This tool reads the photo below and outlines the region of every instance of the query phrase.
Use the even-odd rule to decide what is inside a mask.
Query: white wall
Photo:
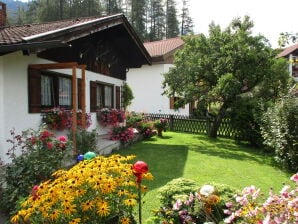
[[[174,65],[166,64],[157,64],[151,66],[145,65],[140,68],[134,69],[130,69],[127,75],[127,83],[131,88],[133,92],[134,98],[131,105],[128,108],[128,110],[137,112],[154,113],[178,114],[187,115],[189,114],[189,107],[187,104],[184,109],[181,108],[177,110],[170,109],[170,102],[167,96],[162,95],[163,91],[162,85],[163,79],[163,75],[161,74],[168,72],[170,67]]]
[[[41,117],[39,113],[28,113],[28,83],[27,74],[28,64],[53,63],[36,57],[35,55],[25,56],[20,52],[17,52],[0,57],[0,156],[4,161],[8,161],[8,159],[5,155],[11,145],[6,142],[7,139],[11,139],[10,132],[11,129],[15,128],[16,132],[19,133],[24,130],[31,128],[37,129],[41,123]],[[86,112],[90,112],[90,81],[95,81],[97,80],[119,86],[123,86],[123,81],[118,79],[113,78],[87,71],[86,72]],[[108,130],[105,128],[99,127],[96,117],[96,113],[91,113],[92,120],[92,124],[89,130],[96,128],[100,134],[105,134]],[[71,69],[64,69],[56,71],[66,74],[71,74]],[[77,71],[77,76],[81,78],[81,73],[79,69]]]

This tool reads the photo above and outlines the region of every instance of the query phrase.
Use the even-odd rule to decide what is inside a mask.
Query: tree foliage
[[[19,7],[15,14],[16,14],[15,18],[10,18],[10,21],[14,24],[21,24],[54,21],[66,19],[72,19],[80,17],[100,16],[109,15],[117,13],[123,13],[128,19],[141,39],[144,41],[152,41],[175,37],[179,35],[179,25],[183,31],[182,35],[192,33],[193,23],[188,11],[187,0],[180,0],[176,2],[182,1],[183,5],[180,13],[178,13],[175,0],[102,0],[33,0],[28,2],[27,7]],[[180,14],[181,18],[180,25],[177,14]]]
[[[210,134],[211,137],[216,137],[219,126],[228,109],[235,103],[237,97],[253,91],[265,80],[270,80],[279,75],[280,70],[276,71],[272,68],[275,64],[276,59],[273,51],[264,37],[259,35],[254,37],[252,34],[253,23],[247,15],[241,20],[240,18],[234,19],[226,29],[222,30],[220,26],[214,24],[210,24],[208,36],[202,34],[195,36],[186,37],[184,48],[177,52],[174,63],[175,67],[171,68],[169,72],[164,75],[164,86],[165,94],[169,96],[176,95],[182,97],[184,103],[206,99],[208,103],[216,103],[220,105],[219,109],[212,126]],[[285,67],[281,75],[285,78]]]

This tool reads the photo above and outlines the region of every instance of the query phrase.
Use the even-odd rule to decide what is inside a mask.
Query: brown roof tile
[[[19,43],[24,42],[24,38],[48,32],[53,31],[53,32],[60,29],[64,29],[72,26],[85,24],[85,23],[104,19],[108,17],[109,16],[105,17],[101,17],[83,18],[68,20],[52,22],[45,23],[39,24],[31,24],[19,26],[13,26],[0,28],[0,46],[2,45],[6,45]]]
[[[182,46],[184,43],[184,41],[179,37],[175,37],[177,38],[172,38],[164,40],[157,41],[144,43],[145,48],[146,48],[149,53],[151,57],[155,57],[162,56],[168,54]]]
[[[291,46],[290,46],[286,48],[281,52],[276,56],[278,57],[284,57],[288,55],[294,51],[298,49],[298,44],[296,44]]]

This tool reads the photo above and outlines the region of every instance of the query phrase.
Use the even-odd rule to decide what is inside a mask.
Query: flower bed
[[[12,223],[104,223],[108,224],[121,223],[134,223],[133,212],[134,205],[137,205],[139,182],[136,181],[136,175],[132,168],[134,166],[127,161],[134,159],[134,156],[127,156],[113,155],[109,157],[100,156],[90,160],[85,160],[79,163],[69,170],[58,170],[53,175],[54,179],[42,183],[38,186],[34,187],[30,196],[23,202],[19,211],[11,219]],[[152,179],[152,174],[146,171],[139,174],[145,179]],[[142,192],[146,190],[145,186],[141,185]]]

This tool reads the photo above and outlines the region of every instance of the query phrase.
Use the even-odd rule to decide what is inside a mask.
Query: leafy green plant
[[[143,121],[143,116],[141,114],[133,112],[131,112],[127,115],[126,120],[126,124],[127,126],[137,128],[137,127],[139,124],[139,123]]]
[[[280,164],[285,168],[292,171],[297,171],[298,163],[298,152],[297,148],[298,144],[298,99],[294,95],[288,94],[275,103],[273,107],[269,108],[267,112],[263,115],[263,123],[261,127],[262,133],[264,140],[264,144],[274,150],[275,154],[276,161]]]
[[[208,221],[217,223],[227,216],[223,211],[226,206],[226,202],[231,200],[237,191],[227,185],[219,184],[215,183],[202,185],[200,188],[194,181],[182,178],[177,179],[173,180],[162,187],[160,193],[162,193],[167,199],[163,201],[161,208],[155,211],[155,221],[159,220],[155,223],[203,223]]]
[[[138,122],[137,129],[142,136],[146,139],[150,138],[156,134],[156,131],[154,130],[154,126],[153,122],[149,121],[140,121],[142,122]]]
[[[84,129],[77,129],[76,134],[75,132],[76,138],[76,143],[77,149],[79,154],[84,154],[89,151],[96,151],[97,145],[97,136],[98,136],[95,129],[91,130],[93,131],[88,131]],[[71,141],[73,141],[73,133],[70,133],[68,136]]]
[[[125,108],[130,105],[132,101],[134,98],[134,96],[132,90],[128,84],[126,83],[124,83],[123,87],[122,85],[123,97],[123,107]]]
[[[182,178],[177,178],[169,182],[158,190],[158,192],[160,196],[159,197],[161,204],[167,207],[171,207],[175,202],[179,196],[184,195],[188,195],[190,192],[195,191],[199,188],[199,185],[194,181],[190,179]]]
[[[8,211],[12,211],[16,205],[18,199],[27,196],[33,185],[38,184],[42,181],[51,177],[51,173],[62,167],[62,161],[71,147],[70,141],[64,136],[57,137],[45,128],[37,130],[30,129],[22,132],[22,134],[16,134],[14,130],[11,131],[12,139],[6,140],[12,144],[12,146],[7,153],[12,161],[4,167],[5,171],[1,179],[4,183],[3,195],[2,200],[5,201],[5,209]]]

